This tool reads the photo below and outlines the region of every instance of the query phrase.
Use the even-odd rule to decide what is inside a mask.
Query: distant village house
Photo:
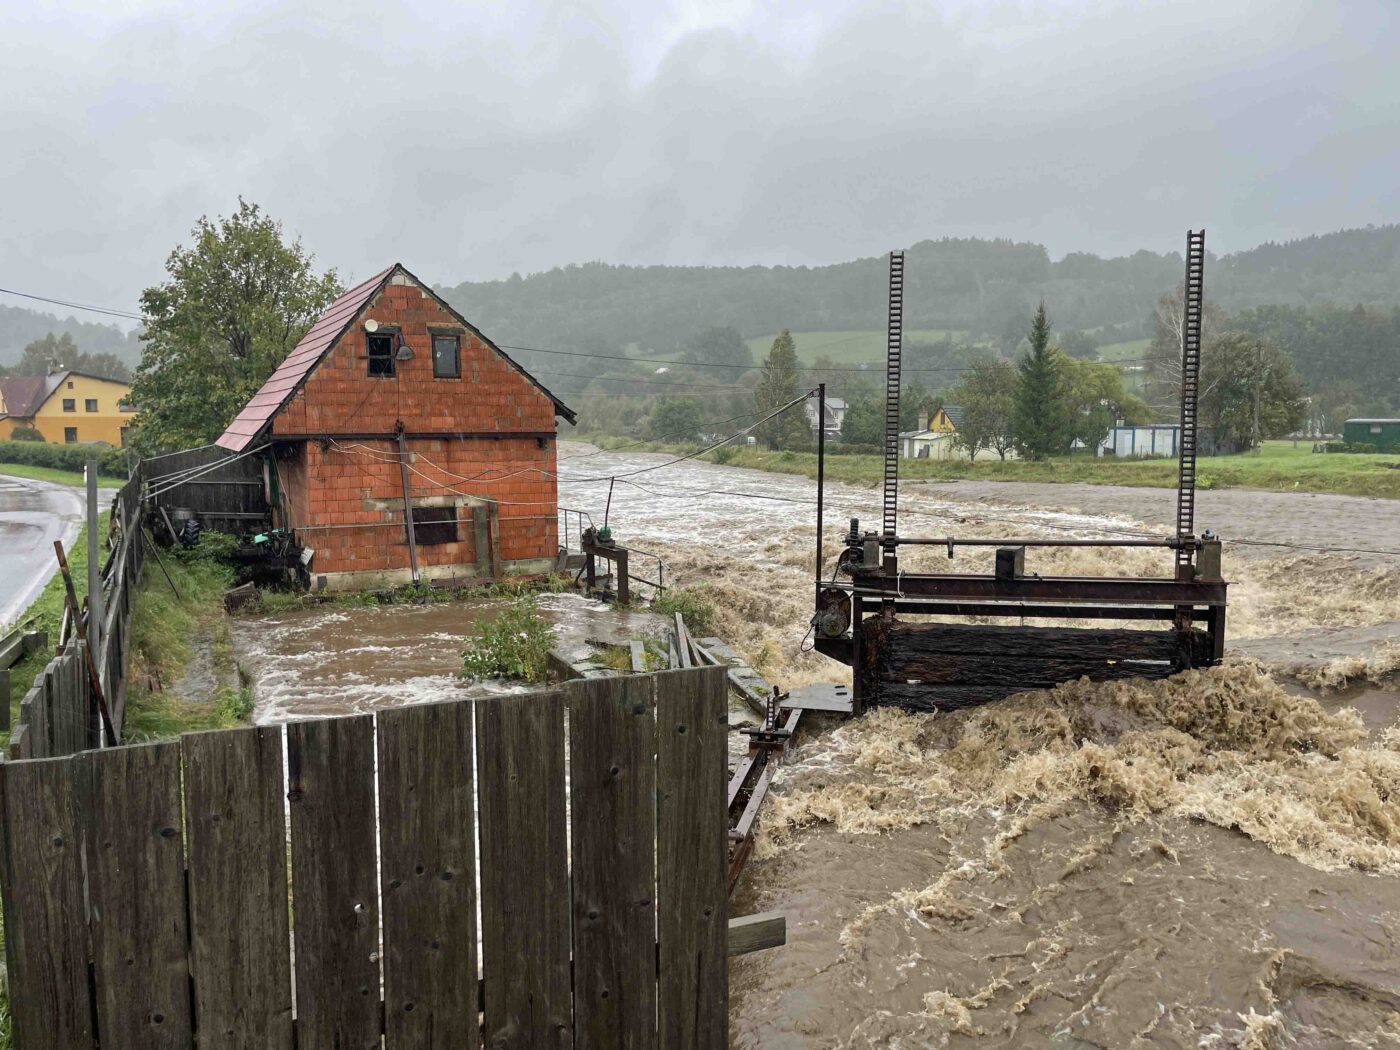
[[[839,438],[847,410],[847,403],[843,398],[829,396],[825,400],[825,431],[828,439]],[[806,416],[813,433],[817,433],[818,398],[812,394],[805,403]]]
[[[313,551],[308,567],[315,587],[334,590],[392,586],[420,580],[544,572],[552,569],[558,546],[556,462],[557,417],[575,422],[575,414],[460,314],[397,263],[345,293],[329,307],[216,442],[229,453],[263,456],[275,521]],[[406,525],[406,505],[412,516],[412,535]]]
[[[128,383],[72,370],[57,370],[43,376],[0,376],[0,436],[13,440],[16,431],[32,430],[39,432],[45,442],[74,444],[99,442],[114,446],[122,446],[137,410],[128,402],[130,390]]]

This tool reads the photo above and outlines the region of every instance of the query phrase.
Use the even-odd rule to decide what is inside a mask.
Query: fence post
[[[94,652],[99,655],[104,652],[102,633],[104,620],[100,573],[97,500],[99,461],[89,460],[85,465],[86,496],[88,604],[89,614],[88,641]],[[104,663],[100,658],[97,663],[100,668]]]

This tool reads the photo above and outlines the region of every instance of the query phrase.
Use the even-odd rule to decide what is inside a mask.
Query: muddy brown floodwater
[[[735,1047],[1192,1047],[1400,1047],[1400,558],[1245,545],[1244,538],[1326,547],[1400,547],[1400,502],[1224,490],[1201,493],[1197,523],[1222,533],[1231,592],[1229,664],[1159,682],[1073,683],[958,714],[913,716],[885,710],[848,724],[813,722],[766,805],[758,850],[739,887],[733,913],[775,909],[788,916],[788,945],[733,961],[730,1039]],[[621,541],[662,555],[669,581],[706,592],[716,608],[713,628],[780,685],[848,678],[847,670],[804,648],[811,603],[813,486],[807,479],[737,469],[649,454],[609,453],[570,442],[561,446],[561,504],[588,510],[599,523],[614,474],[610,522]],[[240,651],[255,662],[260,721],[464,694],[454,675],[462,636],[478,612],[447,606],[308,612],[240,625]],[[1171,497],[1164,490],[968,483],[903,487],[900,530],[916,534],[1091,536],[1170,531]],[[1165,551],[1080,549],[1028,552],[1028,569],[1045,573],[1170,575]],[[878,491],[829,485],[827,555],[834,558],[849,515],[877,520]],[[587,622],[589,603],[560,598],[558,623]],[[957,551],[956,571],[982,571],[991,553]],[[949,564],[943,553],[925,548],[904,561],[909,568]]]

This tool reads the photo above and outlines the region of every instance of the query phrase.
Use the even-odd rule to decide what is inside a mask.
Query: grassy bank
[[[10,723],[12,727],[17,723],[20,702],[31,687],[34,680],[52,658],[57,641],[65,602],[65,589],[61,574],[55,573],[38,597],[17,621],[29,630],[46,632],[49,645],[19,661],[10,669]],[[87,529],[84,525],[67,555],[79,604],[87,595]],[[108,514],[104,512],[98,515],[99,534],[106,535]],[[10,625],[0,625],[0,631],[7,630]],[[8,732],[3,742],[8,749]],[[46,556],[52,560],[53,554],[49,551]]]
[[[232,726],[247,720],[252,698],[238,684],[222,602],[223,593],[232,583],[232,570],[219,558],[216,539],[192,552],[163,551],[162,557],[180,596],[178,600],[154,558],[149,558],[135,597],[131,647],[131,672],[124,731],[124,743],[166,739],[184,732]],[[50,645],[22,660],[11,669],[11,726],[17,723],[20,702],[54,654],[64,605],[62,576],[55,576],[21,619],[29,629],[46,631]],[[208,647],[216,685],[209,697],[179,697],[165,688],[179,681],[200,647]],[[85,596],[87,579],[86,528],[67,554],[80,604]],[[99,529],[105,535],[107,514],[99,515]]]
[[[1315,454],[1308,443],[1266,442],[1260,452],[1200,459],[1197,477],[1202,488],[1250,488],[1267,490],[1327,493],[1400,499],[1400,455]],[[983,452],[976,461],[901,460],[900,478],[925,481],[978,480],[1064,483],[1068,482],[1139,487],[1175,487],[1177,461],[1100,458],[1079,455],[1040,461],[1002,461]],[[743,448],[728,454],[726,461],[731,466],[816,477],[816,454],[766,451]],[[828,455],[825,474],[829,480],[859,485],[878,485],[883,477],[881,457]]]
[[[86,483],[83,473],[38,466],[0,462],[0,474],[73,486],[82,486]],[[111,477],[99,475],[99,486],[106,488],[119,488],[126,483],[127,478]]]
[[[154,557],[148,559],[134,605],[131,672],[124,731],[126,743],[168,739],[186,732],[232,727],[247,721],[252,709],[252,692],[239,681],[222,596],[233,584],[233,571],[222,558],[218,534],[207,534],[192,552],[179,549],[161,552],[169,581]],[[175,688],[197,657],[206,662],[210,681],[182,691]]]

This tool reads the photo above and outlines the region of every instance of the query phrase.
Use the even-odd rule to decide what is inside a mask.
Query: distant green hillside
[[[885,323],[886,263],[880,256],[820,267],[761,267],[616,266],[596,261],[498,281],[468,282],[439,291],[496,340],[515,345],[607,352],[632,343],[664,354],[710,326],[731,325],[760,345],[784,327],[813,337],[851,339],[839,347],[848,360],[874,359],[869,332],[879,339]],[[1181,281],[1181,255],[1143,251],[1112,260],[1077,252],[1053,262],[1042,245],[1004,240],[947,239],[915,243],[906,255],[905,326],[912,332],[952,330],[1005,345],[1023,332],[1036,303],[1044,299],[1058,332],[1101,330],[1096,340],[1114,344],[1147,336],[1145,322],[1157,298]],[[1311,306],[1324,302],[1388,306],[1400,302],[1400,226],[1390,225],[1326,234],[1210,259],[1207,269],[1207,295],[1231,313],[1268,304]]]
[[[795,341],[799,357],[804,363],[811,364],[824,357],[835,365],[853,365],[865,363],[883,363],[886,351],[886,332],[882,329],[877,331],[857,331],[823,332],[795,331],[790,333]],[[908,342],[940,342],[947,338],[958,340],[964,339],[968,333],[944,329],[905,331],[905,337]],[[757,361],[761,361],[767,354],[777,333],[770,334],[746,340]]]

